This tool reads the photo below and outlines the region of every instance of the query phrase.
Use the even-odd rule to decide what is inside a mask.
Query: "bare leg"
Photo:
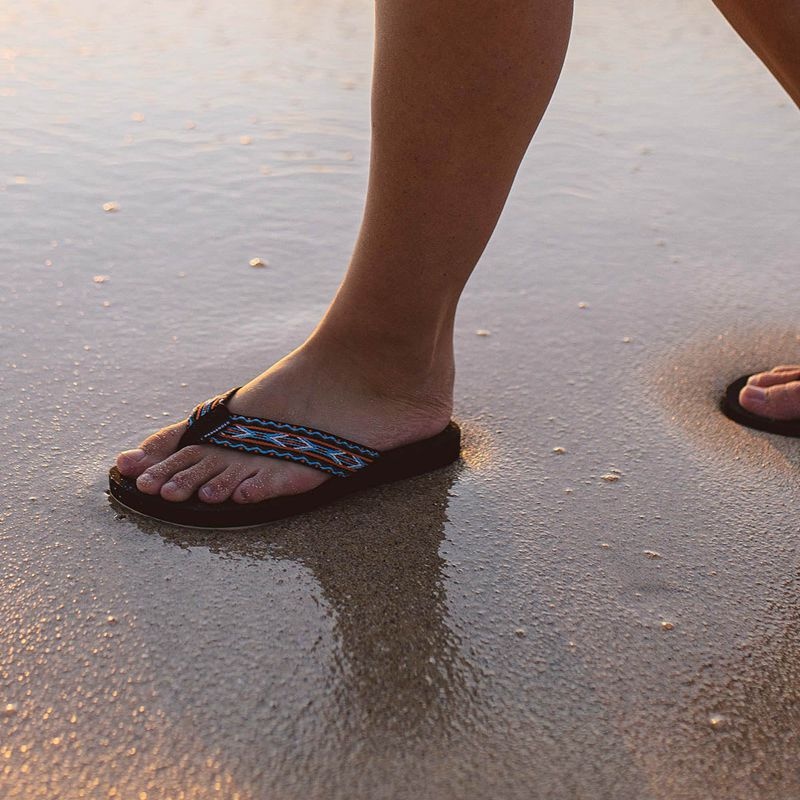
[[[800,4],[795,0],[713,0],[732,25],[778,80],[796,104],[800,107]],[[768,372],[752,376],[749,383],[740,393],[740,403],[753,413],[776,419],[800,419],[800,365],[779,366]]]
[[[431,436],[443,428],[451,415],[454,367],[451,335],[458,298],[494,229],[521,160],[552,95],[563,61],[571,25],[572,0],[427,0],[378,0],[372,107],[372,146],[369,185],[362,225],[347,274],[322,322],[302,346],[244,387],[231,402],[233,411],[321,428],[381,450]],[[117,464],[124,475],[137,476],[139,490],[181,501],[197,490],[207,502],[262,500],[274,495],[308,491],[326,478],[307,467],[204,446],[175,450],[184,426],[183,422],[155,433],[137,450],[120,454]]]
[[[796,104],[800,107],[800,4],[795,0],[714,0],[715,4],[722,12],[734,28],[778,80]]]

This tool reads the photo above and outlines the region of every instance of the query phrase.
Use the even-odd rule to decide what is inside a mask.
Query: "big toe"
[[[137,477],[151,466],[163,460],[176,451],[177,447],[182,435],[186,428],[186,422],[180,422],[166,427],[147,438],[137,449],[124,451],[118,454],[116,461],[116,465],[122,475],[129,477]]]
[[[800,379],[768,386],[747,385],[740,391],[739,402],[744,408],[754,414],[776,420],[789,420],[800,419]]]

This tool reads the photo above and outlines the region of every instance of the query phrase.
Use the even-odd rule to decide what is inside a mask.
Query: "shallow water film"
[[[465,432],[464,460],[452,468],[362,495],[308,515],[245,533],[196,532],[140,522],[113,509],[104,493],[113,456],[213,394],[245,381],[304,340],[337,287],[360,220],[368,167],[372,8],[368,2],[183,1],[5,0],[0,9],[0,422],[4,452],[0,482],[0,797],[9,798],[316,800],[789,800],[800,796],[800,589],[797,442],[739,428],[716,410],[720,391],[736,376],[783,362],[799,362],[800,115],[708,1],[579,2],[564,75],[518,177],[500,225],[465,293],[458,320],[456,415]]]

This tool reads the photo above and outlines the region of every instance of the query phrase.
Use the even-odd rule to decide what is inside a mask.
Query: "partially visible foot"
[[[754,414],[776,420],[800,420],[800,365],[781,365],[769,371],[756,374],[750,377],[747,384],[740,392],[739,401],[744,408]]]
[[[321,429],[380,451],[394,448],[435,435],[446,426],[452,415],[453,360],[446,356],[437,367],[426,369],[424,375],[404,375],[386,365],[359,363],[358,355],[306,344],[245,385],[228,404],[233,412]],[[176,449],[186,426],[185,421],[168,426],[148,437],[138,448],[118,454],[116,465],[124,476],[135,478],[138,490],[176,502],[188,499],[197,491],[201,501],[217,503],[230,499],[243,503],[259,502],[276,496],[307,492],[331,477],[307,466],[209,445],[194,445]]]

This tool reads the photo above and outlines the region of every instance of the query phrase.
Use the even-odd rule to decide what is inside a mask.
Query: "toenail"
[[[140,449],[133,449],[131,450],[123,451],[120,455],[128,459],[138,461],[142,459],[145,455],[144,451]]]
[[[151,483],[154,481],[154,477],[150,474],[146,472],[139,476],[138,481],[145,483]]]
[[[170,481],[170,482],[165,483],[161,490],[167,489],[165,490],[171,491],[178,488],[177,484],[174,482]]]
[[[747,385],[743,390],[742,396],[750,400],[758,402],[765,402],[767,398],[767,393],[763,388],[751,385]]]
[[[210,487],[203,486],[199,491],[200,496],[209,498],[213,496],[214,492]]]

